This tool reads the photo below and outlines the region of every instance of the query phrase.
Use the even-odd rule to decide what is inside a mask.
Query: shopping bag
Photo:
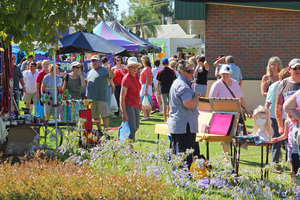
[[[125,139],[129,138],[130,133],[130,129],[129,126],[128,121],[122,121],[121,126],[122,128],[119,129],[119,139],[120,141],[124,141]]]
[[[148,98],[148,96],[144,96],[142,103],[142,108],[146,110],[151,110],[152,108],[152,107]]]
[[[153,104],[152,109],[160,109],[160,107],[156,97],[154,94],[154,92],[153,92],[151,97]]]
[[[111,112],[118,112],[118,107],[116,99],[114,94],[113,92],[110,99],[109,108]]]
[[[44,105],[43,107],[40,103],[40,99],[38,99],[36,104],[35,105],[35,109],[34,116],[41,119],[44,119]]]

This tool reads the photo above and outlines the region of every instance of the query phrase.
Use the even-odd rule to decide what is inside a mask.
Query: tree
[[[150,2],[145,1],[141,1],[137,2],[130,2],[129,11],[127,17],[125,13],[121,13],[122,21],[122,25],[126,26],[132,30],[135,28],[135,33],[145,39],[149,38],[150,37],[156,37],[157,31],[157,29],[155,25],[159,25],[160,21],[157,17],[157,16],[153,11],[153,9],[149,3]]]
[[[82,18],[88,22],[84,25],[88,31],[92,31],[95,19],[99,17],[103,18],[104,13],[109,13],[106,7],[107,0],[7,0],[1,1],[0,12],[0,19],[1,23],[0,28],[0,35],[6,48],[11,42],[20,43],[20,47],[21,51],[32,51],[34,47],[32,43],[33,41],[37,41],[42,50],[46,50],[46,45],[52,45],[57,47],[59,37],[65,33],[68,27],[74,25],[76,30],[82,30],[83,26],[77,22]],[[88,18],[89,13],[93,14],[94,18]],[[21,31],[26,30],[26,35]],[[37,30],[40,31],[38,34]]]
[[[117,17],[119,10],[118,6],[115,2],[115,0],[108,0],[108,3],[107,1],[106,6],[110,13],[109,14],[105,14],[104,16],[104,20],[107,21],[115,21],[113,20],[117,19]]]
[[[166,19],[164,18],[169,17],[173,17],[174,12],[173,9],[172,5],[172,1],[167,0],[161,1],[163,0],[152,0],[152,2],[151,4],[154,10],[154,14],[155,13],[157,14],[159,19],[160,19],[162,24],[166,24],[165,21]]]

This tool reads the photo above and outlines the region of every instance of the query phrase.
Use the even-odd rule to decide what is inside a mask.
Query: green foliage
[[[76,30],[82,30],[83,26],[77,22],[81,17],[87,21],[87,26],[88,32],[92,30],[91,24],[93,25],[97,17],[103,18],[104,13],[109,13],[102,2],[108,2],[108,0],[29,0],[6,0],[1,2],[0,11],[0,21],[2,22],[0,26],[0,35],[3,39],[5,46],[8,46],[11,42],[20,43],[20,49],[28,52],[33,50],[33,41],[37,41],[41,48],[45,50],[47,45],[51,45],[57,47],[59,37],[66,32],[67,28],[74,24]],[[88,17],[88,10],[91,10],[95,18],[89,18]],[[22,30],[26,30],[27,34],[23,34]],[[41,32],[37,36],[37,29]]]
[[[135,32],[140,32],[142,38],[146,39],[150,37],[156,37],[157,31],[156,26],[154,25],[158,25],[160,24],[160,20],[158,19],[157,14],[154,13],[151,2],[147,1],[140,1],[138,2],[131,2],[129,8],[129,12],[127,16],[126,16],[125,12],[121,14],[122,18],[122,23],[123,25],[129,27],[132,31],[134,27],[135,28]]]

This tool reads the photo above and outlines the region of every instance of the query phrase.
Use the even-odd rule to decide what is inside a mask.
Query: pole
[[[57,138],[58,140],[58,135],[57,128],[58,130],[57,123],[57,89],[56,74],[56,53],[54,50],[53,60],[53,64],[54,80],[54,104],[51,106],[54,106],[55,114],[55,125],[56,141],[56,149],[58,149],[58,143]]]

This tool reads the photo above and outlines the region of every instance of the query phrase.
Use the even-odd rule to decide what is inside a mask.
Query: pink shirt
[[[148,85],[152,86],[152,72],[150,67],[147,66],[141,71],[140,76],[140,82],[141,84],[145,84],[146,82],[146,78],[147,76],[149,80]]]
[[[219,80],[212,84],[209,95],[209,97],[213,97],[228,98],[233,98],[233,97],[226,86],[225,85],[222,81],[220,78]],[[241,89],[239,85],[236,80],[231,79],[232,83],[229,87],[237,99],[243,97],[243,94]]]

